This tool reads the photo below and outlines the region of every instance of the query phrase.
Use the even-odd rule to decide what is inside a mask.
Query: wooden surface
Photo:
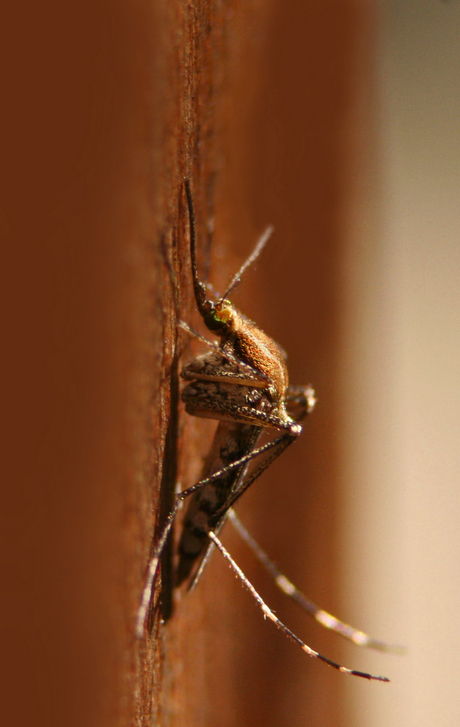
[[[191,299],[183,177],[190,176],[196,208],[201,270],[208,270],[210,222],[216,214],[210,278],[221,290],[267,223],[275,223],[276,235],[256,273],[249,273],[235,302],[289,351],[293,383],[313,383],[319,391],[319,408],[307,437],[248,496],[240,511],[280,565],[326,607],[336,608],[334,536],[335,531],[337,282],[347,126],[354,97],[349,76],[367,56],[362,40],[370,18],[357,3],[238,3],[161,1],[122,5],[81,3],[71,9],[51,2],[11,10],[10,32],[3,47],[8,75],[2,224],[6,241],[4,300],[5,434],[3,558],[6,593],[2,625],[6,696],[2,703],[4,724],[126,726],[339,725],[341,677],[300,655],[269,626],[217,557],[196,592],[181,600],[166,627],[155,621],[149,640],[139,644],[132,633],[162,485],[166,504],[176,476],[183,487],[196,481],[213,426],[186,418],[177,400],[178,353],[199,350],[176,336],[172,283],[164,258],[169,255],[179,284],[181,316],[197,325]],[[312,645],[340,659],[340,647],[288,609],[283,613]],[[231,535],[232,551],[280,613],[284,606]]]

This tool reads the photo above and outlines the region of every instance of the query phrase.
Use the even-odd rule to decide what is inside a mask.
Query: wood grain
[[[294,383],[320,383],[330,396],[323,412],[333,410],[337,355],[337,255],[341,242],[337,229],[343,181],[343,125],[352,93],[348,80],[359,45],[355,37],[368,16],[359,3],[337,1],[320,10],[318,3],[198,0],[157,0],[123,4],[82,2],[75,6],[49,1],[10,8],[4,45],[4,171],[2,227],[5,244],[4,325],[5,436],[3,556],[6,590],[2,623],[6,696],[2,703],[3,724],[189,727],[305,723],[305,708],[316,724],[338,724],[337,679],[300,659],[279,641],[217,558],[199,589],[174,607],[174,616],[163,626],[158,612],[148,639],[141,643],[134,638],[134,624],[154,527],[166,513],[176,479],[184,486],[197,479],[213,425],[185,419],[179,406],[178,357],[196,349],[177,334],[173,282],[177,281],[181,317],[198,326],[191,293],[183,177],[190,177],[196,210],[200,268],[208,274],[211,223],[217,210],[211,260],[213,284],[223,287],[267,224],[274,221],[278,235],[267,254],[263,279],[252,272],[235,302],[290,351]],[[331,609],[334,605],[334,550],[336,450],[335,421],[319,418],[319,429],[310,442],[309,488],[305,488],[305,463],[275,470],[274,479],[301,485],[280,503],[265,485],[268,504],[249,495],[247,512],[259,537],[273,535],[273,521],[281,538],[280,565],[290,552],[294,562],[321,542],[320,560],[306,568]],[[304,532],[293,553],[290,533]]]

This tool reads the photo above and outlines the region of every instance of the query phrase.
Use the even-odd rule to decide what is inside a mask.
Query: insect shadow
[[[187,581],[190,590],[197,584],[213,548],[217,548],[259,605],[264,615],[307,654],[346,674],[386,682],[388,678],[347,668],[310,648],[275,615],[249,581],[221,542],[218,534],[228,519],[282,591],[324,627],[336,632],[356,644],[384,651],[402,652],[402,647],[381,642],[339,620],[310,601],[282,574],[245,528],[232,508],[250,486],[302,433],[304,419],[315,407],[315,395],[311,386],[293,386],[289,384],[285,351],[253,322],[239,312],[229,300],[229,296],[238,284],[244,272],[257,258],[274,229],[269,226],[258,242],[253,252],[232,280],[223,296],[209,297],[210,287],[200,280],[197,269],[194,209],[189,180],[184,180],[189,214],[191,267],[195,300],[200,314],[208,330],[219,338],[219,343],[207,340],[183,322],[179,324],[182,329],[205,343],[208,350],[184,366],[181,376],[187,383],[181,394],[187,412],[194,416],[216,419],[219,423],[199,481],[178,494],[153,551],[148,567],[136,624],[136,636],[143,638],[151,606],[152,595],[161,557],[178,511],[185,499],[190,499],[184,518],[178,550],[178,563],[175,575],[175,586]],[[259,440],[266,430],[278,434],[260,447]]]

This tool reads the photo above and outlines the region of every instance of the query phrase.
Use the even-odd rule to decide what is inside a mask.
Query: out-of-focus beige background
[[[371,670],[377,662],[393,680],[390,686],[376,689],[356,682],[346,683],[347,724],[355,726],[457,727],[460,716],[460,693],[458,688],[460,579],[460,11],[460,3],[413,0],[402,1],[381,1],[376,83],[378,98],[374,122],[377,153],[376,196],[369,208],[369,197],[358,194],[350,220],[350,234],[343,274],[342,366],[341,457],[342,518],[341,523],[341,591],[347,609],[363,609],[369,618],[367,628],[402,642],[408,646],[407,657],[387,659],[366,655],[362,662]]]

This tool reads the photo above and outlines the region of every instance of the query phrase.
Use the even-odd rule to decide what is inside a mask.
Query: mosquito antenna
[[[205,285],[200,280],[198,276],[196,257],[196,246],[195,223],[195,219],[192,195],[191,192],[189,179],[185,177],[185,188],[186,192],[189,216],[190,232],[190,250],[191,258],[194,293],[198,308],[202,316],[206,314],[205,303],[207,299],[207,290]]]
[[[222,295],[218,302],[220,303],[228,297],[232,291],[239,283],[243,274],[249,266],[253,264],[261,252],[275,228],[271,225],[269,225],[258,241],[254,250],[233,278],[228,288],[223,296]]]

